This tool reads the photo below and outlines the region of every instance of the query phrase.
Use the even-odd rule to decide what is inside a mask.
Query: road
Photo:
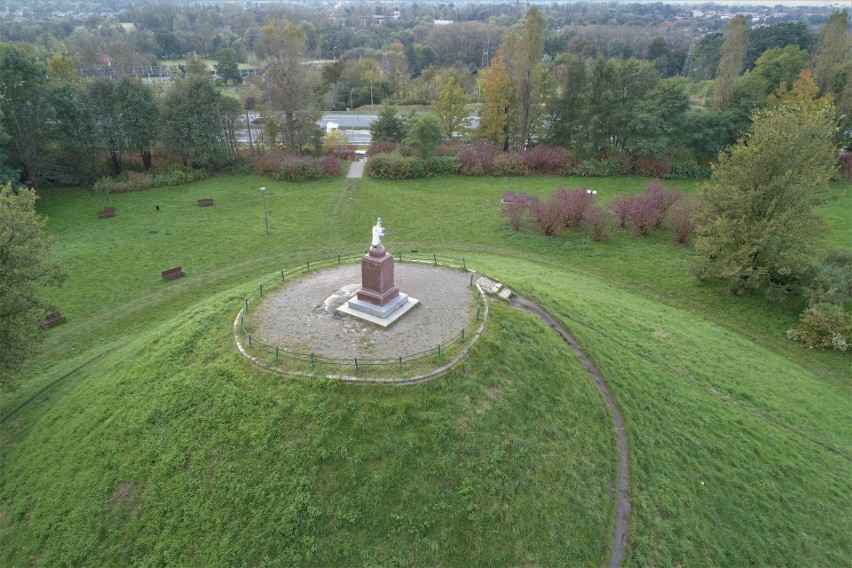
[[[355,113],[324,113],[317,123],[325,132],[328,122],[335,123],[346,136],[350,143],[360,145],[370,145],[371,139],[369,128],[373,121],[377,119],[377,114],[371,113]],[[261,116],[256,113],[248,113],[253,123],[252,132],[252,139],[256,140],[261,136],[262,124],[255,123]],[[239,141],[248,144],[248,131],[244,129],[238,132]],[[471,117],[471,127],[475,128],[478,124],[478,117]]]

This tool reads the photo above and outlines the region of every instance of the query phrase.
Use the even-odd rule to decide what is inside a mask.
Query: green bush
[[[459,158],[455,156],[436,156],[431,159],[429,163],[429,174],[435,176],[458,175],[460,171],[461,165]]]
[[[378,154],[370,158],[367,163],[366,168],[367,175],[382,179],[395,179],[400,180],[426,177],[428,172],[426,163],[422,158],[411,156],[403,156],[397,152]]]
[[[852,305],[852,253],[845,251],[833,251],[828,254],[823,262],[812,269],[807,280],[804,285],[804,292],[809,304],[814,305],[818,303],[828,303],[842,305]]]
[[[619,176],[623,175],[623,170],[621,160],[617,157],[609,157],[611,158],[588,160],[585,161],[577,167],[571,169],[576,171],[569,172],[572,174],[589,177],[600,177]]]
[[[710,168],[703,167],[694,160],[673,163],[670,172],[666,177],[672,179],[702,179],[709,178],[711,173]]]
[[[846,351],[852,341],[852,316],[841,306],[836,304],[818,303],[804,310],[800,317],[800,326],[787,332],[788,338],[802,343],[811,348],[820,348],[841,351]]]
[[[114,178],[104,177],[97,181],[93,186],[94,192],[106,200],[111,193],[123,193],[143,190],[158,187],[180,185],[204,179],[208,177],[207,171],[203,169],[185,169],[174,165],[162,173],[152,173],[126,172]]]

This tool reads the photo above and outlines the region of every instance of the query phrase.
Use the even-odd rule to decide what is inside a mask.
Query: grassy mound
[[[352,243],[365,242],[377,214],[385,221],[390,250],[436,251],[466,257],[469,266],[496,277],[544,306],[574,334],[602,372],[628,422],[633,506],[629,547],[632,565],[849,565],[850,442],[849,356],[804,349],[783,337],[801,310],[796,301],[772,305],[756,297],[733,298],[720,288],[696,285],[687,269],[689,250],[674,246],[664,231],[643,240],[613,232],[603,243],[584,243],[580,233],[552,239],[530,232],[511,233],[501,217],[499,198],[507,188],[545,197],[556,188],[591,184],[605,202],[622,193],[639,193],[648,179],[580,180],[561,178],[438,179],[398,182],[336,180],[290,185],[253,177],[233,177],[113,197],[117,217],[97,220],[98,201],[77,189],[49,194],[40,205],[57,240],[55,255],[67,264],[72,277],[53,297],[69,321],[44,333],[44,354],[32,364],[21,388],[0,403],[2,417],[27,403],[0,427],[3,467],[0,491],[0,550],[8,565],[438,565],[601,565],[607,560],[613,520],[614,439],[610,418],[591,381],[564,343],[530,317],[499,304],[472,355],[442,380],[402,389],[365,388],[281,377],[256,370],[235,351],[230,331],[239,304],[271,273],[317,256],[352,252]],[[852,198],[849,183],[836,186],[821,212],[835,230],[828,238],[835,247],[850,242],[844,212]],[[163,283],[159,271],[181,264],[188,277]],[[264,236],[261,185],[266,186],[271,234]],[[197,207],[201,197],[214,197],[215,207]]]
[[[612,479],[610,422],[589,377],[560,340],[528,316],[497,305],[493,324],[467,360],[443,380],[411,388],[352,388],[329,381],[286,380],[257,371],[233,351],[226,322],[232,314],[212,301],[85,369],[62,400],[43,412],[6,456],[3,552],[8,563],[121,566],[133,563],[218,566],[251,565],[458,565],[475,556],[485,565],[602,563],[608,552],[612,512],[609,501]]]

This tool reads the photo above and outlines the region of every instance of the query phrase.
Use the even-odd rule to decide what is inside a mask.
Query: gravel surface
[[[475,288],[469,287],[471,273],[425,264],[395,262],[395,281],[401,292],[420,300],[419,304],[395,323],[386,329],[353,317],[337,313],[334,309],[352,298],[360,286],[360,263],[320,270],[296,281],[285,283],[265,296],[261,302],[255,303],[247,321],[254,337],[267,344],[280,345],[282,349],[337,358],[388,358],[411,355],[434,348],[458,335],[472,319],[475,311]]]

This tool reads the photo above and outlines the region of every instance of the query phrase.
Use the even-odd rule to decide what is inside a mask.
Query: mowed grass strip
[[[138,338],[121,355],[108,356],[86,368],[63,399],[47,406],[31,425],[26,436],[6,452],[3,490],[2,549],[6,564],[127,566],[134,563],[209,566],[278,564],[307,566],[372,565],[597,565],[606,561],[610,537],[613,474],[610,420],[587,373],[561,341],[531,317],[498,304],[493,311],[492,323],[468,359],[443,380],[407,388],[355,388],[331,381],[286,379],[256,370],[232,350],[229,330],[218,325],[231,314],[225,306],[238,295],[215,296],[209,304]]]

